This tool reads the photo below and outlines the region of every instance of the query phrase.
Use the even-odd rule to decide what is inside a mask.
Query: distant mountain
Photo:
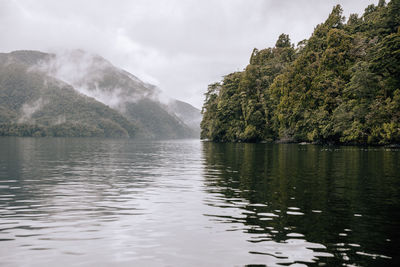
[[[116,114],[129,123],[130,127],[134,129],[137,137],[164,139],[197,137],[198,129],[193,129],[171,111],[168,107],[156,99],[160,91],[154,86],[143,82],[133,75],[114,66],[102,57],[79,50],[74,50],[60,54],[50,54],[34,51],[17,51],[6,54],[0,54],[0,80],[10,80],[8,72],[14,69],[11,84],[25,78],[28,84],[24,87],[12,86],[8,84],[2,84],[1,92],[6,92],[7,99],[19,103],[13,110],[4,105],[0,104],[0,120],[9,123],[14,122],[25,123],[29,121],[30,125],[44,125],[48,128],[52,125],[59,125],[55,122],[79,123],[99,128],[98,122],[104,120],[102,112],[98,118],[92,113],[93,120],[87,120],[88,114],[80,112],[80,117],[76,117],[74,110],[64,110],[61,117],[59,107],[65,105],[76,106],[82,109],[90,98],[88,110],[94,105],[99,105]],[[15,94],[30,94],[32,90],[30,84],[30,79],[38,80],[37,89],[33,94],[33,99],[14,98]],[[74,94],[74,99],[60,95],[59,88],[69,88],[70,94]],[[25,120],[23,115],[26,110],[30,111],[29,120]],[[53,113],[47,114],[49,110],[49,105],[53,107]],[[74,103],[78,98],[87,102]],[[131,136],[132,130],[127,131],[126,136]]]
[[[202,119],[201,111],[198,109],[187,103],[177,100],[172,100],[167,104],[168,109],[172,112],[179,118],[187,125],[196,132],[197,136],[200,137],[200,123]]]

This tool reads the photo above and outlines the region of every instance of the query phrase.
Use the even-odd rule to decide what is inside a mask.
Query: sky
[[[0,52],[10,52],[16,50],[39,50],[45,52],[55,52],[72,49],[82,49],[102,56],[115,65],[130,72],[144,81],[158,86],[165,95],[188,102],[196,107],[201,108],[208,84],[219,81],[228,73],[245,69],[253,48],[260,49],[273,46],[281,33],[287,33],[295,44],[311,35],[316,25],[323,22],[336,4],[342,5],[346,18],[352,13],[362,14],[364,9],[370,4],[378,2],[370,0],[198,0],[84,0],[0,0]]]

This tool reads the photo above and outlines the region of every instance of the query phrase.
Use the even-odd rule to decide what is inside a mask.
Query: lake
[[[0,142],[0,266],[243,266],[248,265],[271,266],[399,266],[400,226],[400,150],[380,147],[345,147],[287,144],[217,144],[195,140],[159,141],[145,141],[105,139],[53,138],[25,138],[1,137]]]

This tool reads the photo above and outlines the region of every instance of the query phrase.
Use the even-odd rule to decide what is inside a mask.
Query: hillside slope
[[[0,121],[3,135],[34,135],[42,135],[133,137],[163,139],[196,137],[196,131],[187,125],[164,105],[157,100],[159,90],[154,86],[143,82],[133,75],[114,66],[102,57],[79,50],[74,50],[60,54],[51,54],[35,51],[16,51],[9,53],[0,53]],[[75,128],[68,134],[64,128]],[[29,129],[27,133],[22,134],[20,129]],[[62,127],[64,134],[56,129]],[[41,129],[31,130],[32,127],[39,127]]]
[[[0,54],[0,135],[32,136],[94,136],[117,137],[133,137],[137,131],[137,127],[116,111],[92,98],[88,97],[77,92],[69,85],[52,77],[48,76],[41,72],[30,69],[29,65],[48,55],[38,52],[23,52],[19,53]]]
[[[100,56],[91,54],[81,50],[73,50],[49,57],[44,61],[39,64],[39,68],[52,76],[71,84],[75,89],[84,94],[90,96],[103,103],[119,111],[130,120],[140,126],[140,133],[142,136],[160,139],[182,138],[195,137],[196,133],[178,117],[168,111],[167,107],[158,100],[159,89],[152,85],[145,83],[130,73],[115,66]]]
[[[167,105],[168,110],[172,112],[174,114],[187,125],[192,129],[195,131],[197,137],[201,136],[200,135],[200,124],[202,119],[202,115],[200,110],[185,102],[177,100],[171,100]]]

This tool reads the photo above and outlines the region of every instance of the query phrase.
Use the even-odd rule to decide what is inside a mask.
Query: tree
[[[243,72],[233,73],[226,76],[220,85],[218,95],[206,98],[204,107],[206,111],[202,124],[206,138],[216,141],[239,141],[254,142],[265,140],[305,141],[337,143],[380,144],[400,142],[400,0],[392,0],[387,4],[383,1],[367,7],[362,17],[352,14],[346,24],[342,15],[343,10],[340,5],[335,6],[326,21],[318,25],[310,38],[299,43],[296,49],[290,42],[289,36],[285,34],[280,35],[274,48],[254,49],[250,58],[250,63]]]

